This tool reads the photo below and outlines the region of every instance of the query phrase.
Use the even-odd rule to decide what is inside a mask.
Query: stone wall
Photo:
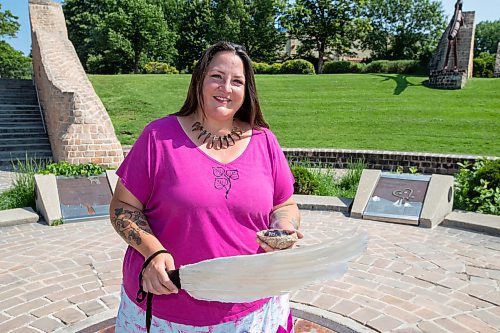
[[[464,18],[464,24],[460,29],[457,35],[457,39],[458,69],[467,72],[467,78],[471,78],[473,71],[473,56],[475,27],[475,12],[463,12]],[[429,65],[429,71],[439,71],[443,70],[445,66],[446,54],[448,46],[448,39],[447,37],[452,23],[451,21],[441,38],[435,53]],[[454,53],[452,49],[449,56],[448,68],[453,70],[454,58]]]
[[[495,68],[494,75],[496,77],[500,77],[500,41],[498,44],[496,56]]]
[[[417,167],[419,173],[430,174],[435,174],[452,175],[458,172],[459,168],[458,163],[462,163],[465,161],[472,163],[481,157],[480,156],[443,154],[385,151],[358,150],[336,149],[317,149],[295,148],[284,148],[284,153],[289,161],[306,161],[311,164],[317,166],[327,165],[332,168],[346,169],[351,161],[363,160],[367,164],[367,168],[389,171],[396,171],[399,166],[403,167],[404,172],[409,172],[409,167]],[[498,157],[487,157],[490,159],[498,159]]]
[[[68,38],[66,27],[61,5],[48,0],[29,0],[29,8],[32,38],[32,48],[34,79],[39,92],[40,102],[43,111],[55,161],[67,161],[71,163],[85,163],[90,162],[111,167],[117,167],[123,159],[123,152],[106,109],[95,92],[79,60],[75,50]]]

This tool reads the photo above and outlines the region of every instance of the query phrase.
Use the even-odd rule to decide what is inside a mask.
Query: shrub
[[[47,165],[44,169],[39,172],[42,174],[53,174],[57,176],[76,177],[80,176],[85,177],[99,175],[105,172],[105,168],[98,165],[92,163],[80,164],[71,164],[67,162],[60,162],[58,163],[52,163]]]
[[[494,77],[495,59],[495,55],[491,54],[487,52],[482,52],[478,57],[474,58],[473,63],[473,76],[476,77],[490,78]]]
[[[306,167],[299,165],[292,165],[291,168],[292,173],[295,180],[294,187],[294,193],[297,194],[310,195],[315,194],[320,186],[319,182],[314,176]]]
[[[252,64],[255,74],[279,74],[281,69],[281,64],[279,63],[270,64],[266,63],[252,62]]]
[[[148,62],[144,67],[144,69],[145,73],[150,74],[179,74],[179,71],[174,67],[166,63],[158,62]]]
[[[422,73],[423,69],[421,66],[419,61],[415,60],[396,60],[392,61],[386,60],[377,60],[370,63],[364,68],[364,72],[369,73],[383,73],[406,74],[413,74]]]
[[[500,160],[491,161],[491,160],[482,159],[477,161],[472,165],[467,162],[460,163],[460,171],[455,177],[455,193],[454,208],[470,211],[489,214],[500,215]]]
[[[283,63],[281,67],[280,73],[283,74],[315,74],[315,70],[313,64],[305,60],[301,59],[296,59],[298,60],[289,60]]]
[[[361,63],[356,63],[348,61],[329,61],[324,64],[323,70],[323,74],[349,73],[361,73],[364,69],[365,65]]]

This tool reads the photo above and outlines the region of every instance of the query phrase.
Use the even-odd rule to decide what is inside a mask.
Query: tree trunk
[[[324,48],[324,43],[321,43],[319,48],[318,51],[318,74],[322,74],[323,70],[323,62],[324,52],[325,46]]]
[[[141,52],[139,50],[135,50],[134,53],[134,74],[139,74],[139,66],[140,56]]]

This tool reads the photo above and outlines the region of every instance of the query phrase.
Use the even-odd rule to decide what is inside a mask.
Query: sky
[[[3,38],[6,40],[17,50],[22,51],[25,55],[29,55],[31,48],[31,40],[28,9],[28,0],[0,0],[1,7],[1,11],[10,10],[15,16],[19,17],[19,22],[21,26],[16,38]],[[465,11],[476,11],[476,23],[483,21],[492,21],[500,19],[500,0],[464,0],[463,9]],[[441,0],[445,13],[450,19],[453,14],[454,6],[456,0]],[[61,3],[64,1],[62,0],[52,0]]]

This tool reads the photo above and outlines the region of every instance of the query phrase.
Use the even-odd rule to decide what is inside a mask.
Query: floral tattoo
[[[300,223],[300,216],[296,216],[292,213],[287,211],[279,210],[278,208],[278,210],[272,213],[270,217],[270,227],[271,229],[280,228],[280,223],[283,222],[290,222],[296,231],[299,227]]]
[[[141,234],[145,233],[152,234],[152,230],[151,230],[144,214],[140,211],[134,211],[128,210],[121,208],[116,208],[114,212],[115,216],[111,218],[111,222],[114,228],[118,233],[126,242],[130,244],[134,243],[139,246],[142,243]]]

